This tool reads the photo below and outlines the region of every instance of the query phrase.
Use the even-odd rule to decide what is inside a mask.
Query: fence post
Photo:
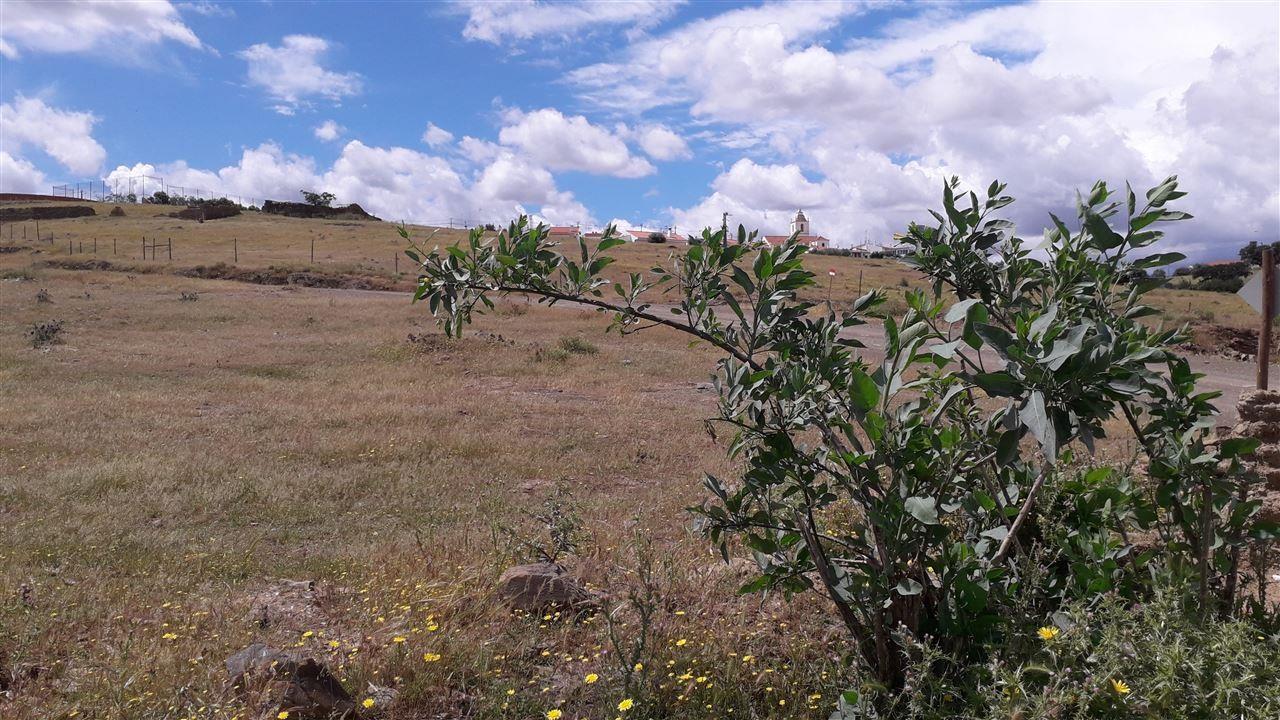
[[[238,264],[238,238],[233,238],[233,248],[234,258],[233,263]]]
[[[310,260],[311,264],[314,264],[314,258],[315,240],[313,236],[310,245]]]
[[[168,238],[168,260],[172,262],[172,242],[171,238]]]
[[[70,255],[74,254],[73,247],[73,242],[74,241],[68,240],[68,255]]]
[[[142,256],[142,260],[146,261],[146,241],[144,236],[141,241]]]
[[[394,271],[398,276],[398,253],[393,254],[394,264]]]

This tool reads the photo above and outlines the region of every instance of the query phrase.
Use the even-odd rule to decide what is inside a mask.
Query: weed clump
[[[27,336],[32,344],[33,348],[47,347],[60,341],[60,336],[63,330],[63,322],[59,320],[52,320],[33,324],[27,332]]]

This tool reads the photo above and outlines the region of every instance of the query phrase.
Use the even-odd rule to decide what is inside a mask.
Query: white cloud
[[[687,207],[670,210],[677,222],[716,224],[725,210],[778,232],[787,220],[775,207],[793,201],[812,201],[814,229],[844,243],[861,242],[867,233],[880,242],[939,202],[941,179],[954,173],[977,186],[999,177],[1021,201],[1010,212],[1030,235],[1043,226],[1049,209],[1070,211],[1073,191],[1100,178],[1141,187],[1177,171],[1191,194],[1183,204],[1200,219],[1172,231],[1169,244],[1203,256],[1231,256],[1236,245],[1280,231],[1276,178],[1280,175],[1280,19],[1271,7],[1250,4],[1102,5],[1039,3],[971,11],[945,7],[890,26],[883,36],[834,49],[814,40],[835,27],[848,7],[829,6],[809,17],[798,17],[791,6],[769,6],[723,14],[635,44],[623,52],[624,62],[589,67],[568,75],[583,100],[619,109],[668,105],[683,107],[707,129],[696,137],[767,163],[734,164],[714,181],[707,196]]]
[[[631,178],[644,176],[654,172],[654,166],[642,158],[632,156],[625,142],[604,128],[591,124],[584,116],[566,116],[554,109],[546,108],[527,113],[514,112],[508,113],[508,125],[500,130],[499,139],[502,144],[519,149],[548,168],[560,170],[576,170],[590,173]]]
[[[193,168],[183,161],[156,165],[145,163],[119,167],[108,176],[108,182],[145,175],[163,178],[168,187],[184,187],[186,193],[220,194],[248,201],[298,200],[300,190],[331,191],[341,204],[356,202],[373,214],[388,220],[430,223],[467,221],[505,223],[518,214],[532,214],[553,223],[595,222],[588,210],[568,192],[558,189],[550,172],[530,160],[498,147],[498,155],[476,171],[458,167],[445,158],[402,147],[374,147],[354,139],[346,143],[340,155],[328,169],[319,169],[313,159],[289,153],[273,142],[244,150],[238,163],[215,170]]]
[[[28,146],[40,149],[64,166],[69,172],[79,175],[96,173],[106,159],[106,151],[92,136],[92,129],[98,118],[91,113],[60,109],[47,105],[43,100],[18,95],[13,102],[0,105],[0,149],[16,157]]]
[[[21,158],[17,158],[4,151],[0,151],[0,192],[25,193],[47,193],[49,189],[44,176],[33,164]]]
[[[126,0],[110,0],[70,2],[45,2],[37,0],[5,0],[3,4],[3,20],[0,24],[0,54],[11,60],[19,58],[23,52],[44,53],[80,53],[93,51],[132,56],[139,55],[148,47],[170,40],[192,48],[201,48],[202,44],[192,30],[182,23],[178,12],[170,2],[130,2]]]
[[[346,132],[346,128],[342,126],[330,119],[315,127],[313,131],[316,138],[326,142],[331,142],[337,140]]]
[[[433,148],[437,148],[443,145],[450,143],[454,138],[453,134],[437,126],[433,123],[429,122],[421,138],[423,143]]]
[[[636,139],[641,148],[647,155],[656,160],[663,161],[686,159],[693,156],[685,139],[664,125],[651,125],[639,129],[636,133]]]
[[[658,106],[683,104],[696,100],[698,92],[695,75],[708,70],[704,58],[724,51],[750,53],[752,49],[744,45],[734,49],[733,42],[750,43],[757,32],[775,33],[788,44],[805,40],[834,27],[844,18],[862,10],[862,3],[837,1],[818,3],[775,2],[756,7],[736,9],[714,16],[697,20],[658,37],[646,37],[617,53],[619,60],[589,65],[569,73],[567,79],[578,87],[582,99],[593,106],[634,113]],[[706,52],[711,44],[717,45],[720,51]],[[771,68],[761,67],[760,72],[767,73]]]
[[[329,70],[321,65],[321,59],[329,50],[329,42],[322,38],[306,35],[290,35],[284,37],[280,46],[272,46],[265,43],[255,44],[237,54],[248,63],[247,77],[250,84],[262,88],[275,103],[273,109],[284,115],[292,115],[298,107],[307,105],[311,98],[321,98],[334,102],[359,93],[363,85],[360,76],[355,72],[343,73]]]
[[[658,24],[674,14],[681,3],[661,0],[579,0],[571,2],[538,2],[534,0],[472,0],[456,4],[469,15],[463,33],[465,38],[498,44],[511,39],[522,40],[551,37],[566,38],[603,27],[620,26],[642,29]]]
[[[199,0],[195,2],[188,2],[180,3],[177,7],[184,12],[192,12],[199,15],[207,17],[235,18],[235,12],[232,8],[212,2],[208,0]]]

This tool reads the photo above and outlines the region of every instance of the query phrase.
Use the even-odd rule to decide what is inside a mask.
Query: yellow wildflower
[[[626,711],[631,709],[634,705],[633,700],[629,698],[625,698],[619,703],[617,707],[619,711]]]
[[[557,709],[553,709],[546,712],[546,720],[559,720],[563,714],[561,710]]]
[[[280,711],[277,716],[277,720],[286,720],[289,716],[289,711]]]
[[[1056,627],[1046,626],[1038,629],[1037,634],[1043,641],[1048,642],[1054,640],[1060,634],[1060,630]]]
[[[584,681],[587,684],[593,684],[599,680],[599,676],[595,673],[591,673],[585,676]]]
[[[375,703],[373,698],[369,697],[364,699],[362,703],[362,706],[367,709],[374,707]]]
[[[1115,692],[1120,695],[1128,695],[1131,691],[1130,687],[1122,680],[1112,679],[1111,684]]]
[[[436,653],[429,653],[424,653],[423,658],[424,662],[436,662],[441,659],[441,655]]]

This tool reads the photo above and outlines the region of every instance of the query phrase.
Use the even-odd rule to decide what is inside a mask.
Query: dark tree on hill
[[[1249,244],[1241,248],[1239,252],[1239,256],[1240,260],[1250,265],[1257,266],[1261,265],[1262,261],[1262,254],[1263,250],[1269,248],[1273,251],[1273,255],[1280,255],[1280,241],[1275,242],[1268,244],[1260,244],[1256,241],[1251,241]]]
[[[319,207],[330,207],[335,199],[335,195],[329,192],[317,193],[305,190],[300,190],[304,199],[308,204]]]
[[[166,205],[170,204],[170,196],[164,191],[156,191],[152,197],[152,202],[155,204],[159,204]]]

